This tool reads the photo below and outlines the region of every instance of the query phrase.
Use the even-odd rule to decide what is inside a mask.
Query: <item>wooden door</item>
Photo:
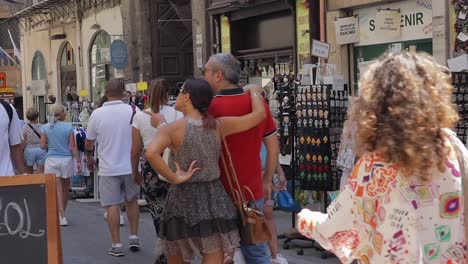
[[[177,82],[181,82],[188,78],[192,78],[194,69],[193,60],[192,22],[191,19],[191,0],[150,0],[151,12],[152,51],[153,57],[153,76],[156,78],[164,78],[168,80],[172,88],[175,88]]]

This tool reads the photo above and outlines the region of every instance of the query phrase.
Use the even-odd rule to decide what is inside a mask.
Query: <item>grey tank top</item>
[[[169,159],[170,167],[175,171],[176,168],[173,162],[174,160],[180,165],[181,169],[187,171],[192,161],[196,160],[198,161],[195,166],[201,168],[201,170],[197,171],[188,182],[209,182],[218,179],[220,176],[220,171],[218,161],[221,150],[221,143],[216,135],[216,131],[214,130],[203,128],[202,125],[193,120],[186,118],[186,124],[184,138],[178,153],[176,154],[172,153]]]

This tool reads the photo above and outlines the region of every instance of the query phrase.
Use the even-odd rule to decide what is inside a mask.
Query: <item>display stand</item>
[[[458,113],[460,118],[455,128],[455,131],[459,139],[465,144],[467,143],[468,135],[467,136],[468,120],[468,72],[452,72],[452,76],[453,84],[454,89],[452,97],[452,103],[456,104]]]
[[[301,85],[293,84],[288,87],[288,92],[284,92],[285,85],[278,85],[279,93],[288,96],[289,105],[283,104],[281,110],[283,117],[280,127],[282,154],[290,150],[292,155],[291,172],[291,184],[294,194],[298,182],[300,190],[318,191],[323,203],[321,211],[325,211],[329,203],[327,192],[339,190],[339,174],[336,161],[339,148],[343,125],[346,118],[347,100],[347,91],[338,91],[332,90],[332,85]],[[292,240],[304,240],[313,242],[311,247],[323,252],[322,259],[327,257],[326,252],[314,241],[295,234],[284,241],[283,248],[288,249]],[[297,250],[297,255],[303,255],[303,246]],[[292,214],[292,227],[295,228],[295,214]],[[288,138],[286,141],[284,131],[288,131]]]

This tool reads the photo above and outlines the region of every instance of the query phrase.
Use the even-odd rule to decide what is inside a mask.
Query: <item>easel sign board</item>
[[[4,177],[0,177],[0,262],[7,264],[63,264],[60,231],[58,217],[55,175],[48,174],[46,175],[35,175]]]

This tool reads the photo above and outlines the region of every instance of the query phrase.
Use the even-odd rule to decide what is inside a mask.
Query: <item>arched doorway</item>
[[[77,78],[75,61],[73,48],[69,42],[66,42],[63,46],[59,56],[60,62],[60,71],[61,93],[61,98],[63,103],[68,102],[79,101],[79,98],[77,94]]]
[[[47,71],[45,61],[43,54],[39,51],[36,51],[36,52],[33,57],[31,70],[32,78],[33,81],[38,80],[47,80]],[[47,112],[45,101],[45,95],[42,95],[38,96],[34,96],[33,99],[33,103],[38,110],[39,114],[39,121],[43,123],[47,122],[46,117],[46,110]]]
[[[92,101],[94,102],[98,102],[101,96],[104,95],[105,86],[110,79],[114,77],[114,69],[111,63],[111,55],[110,51],[111,43],[111,38],[109,34],[102,30],[97,32],[92,40],[89,51],[90,69],[90,77]]]

